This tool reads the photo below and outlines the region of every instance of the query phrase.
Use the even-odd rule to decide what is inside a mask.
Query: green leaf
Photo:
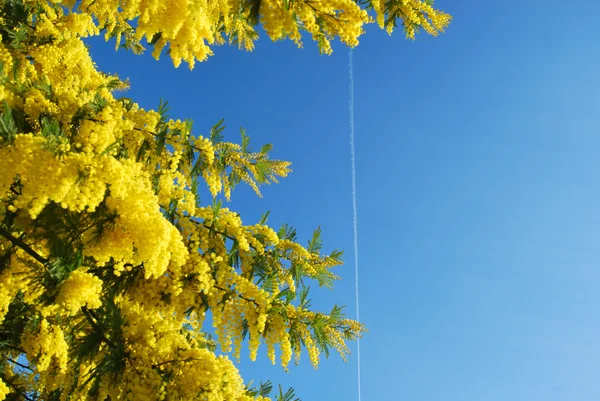
[[[162,127],[164,128],[160,130],[157,135],[156,144],[156,155],[160,155],[164,149],[166,141],[166,139],[168,131],[166,127]]]
[[[262,215],[260,220],[258,224],[262,225],[266,224],[267,221],[270,213],[270,211],[268,211]]]
[[[168,101],[166,101],[161,98],[159,102],[158,113],[160,114],[161,118],[163,121],[167,119],[167,113],[170,109],[170,107],[168,105]]]
[[[277,299],[281,299],[285,298],[286,305],[287,304],[288,304],[292,301],[295,296],[295,293],[289,288],[285,288],[277,294],[275,298]]]
[[[249,324],[247,320],[243,318],[242,323],[242,339],[245,340],[249,332]]]
[[[213,202],[212,206],[213,210],[213,221],[217,220],[218,215],[222,206],[222,200],[218,200],[214,199]]]
[[[266,276],[262,285],[262,289],[269,292],[270,293],[274,293],[277,287],[276,282],[274,275],[270,275]]]
[[[228,261],[230,265],[231,266],[239,270],[241,261],[240,259],[239,250],[237,247],[238,244],[236,240],[234,242],[228,256]]]
[[[334,306],[329,315],[329,316],[331,323],[336,323],[343,319],[346,316],[343,312],[344,306],[342,306],[334,305]]]
[[[175,198],[170,200],[169,206],[167,211],[166,212],[166,216],[169,221],[173,224],[174,224],[176,215],[177,213],[177,208],[179,203],[179,199]]]
[[[322,250],[321,230],[319,226],[313,233],[312,239],[309,241],[307,250],[311,253],[318,253]]]
[[[222,136],[221,133],[225,128],[224,123],[224,119],[222,119],[212,127],[210,133],[210,139],[213,143],[217,143],[222,142],[223,138],[223,134]]]
[[[273,149],[273,145],[269,143],[264,145],[261,148],[260,153],[264,155],[268,154]]]
[[[339,250],[333,250],[329,256],[328,256],[329,258],[338,262],[342,263],[342,257],[344,253],[343,251]]]
[[[247,390],[247,394],[253,397],[261,396],[262,397],[268,397],[268,396],[272,390],[273,386],[271,382],[270,381],[264,382],[266,383],[261,382],[259,387],[258,389],[254,387],[249,387],[252,385],[252,381],[249,382]]]
[[[113,150],[117,148],[122,145],[122,141],[123,139],[122,138],[112,143],[103,150],[100,154],[101,155],[106,155],[110,153]]]
[[[24,46],[23,47],[23,42],[27,39],[28,33],[28,29],[26,25],[20,22],[18,28],[8,31],[8,35],[11,40],[11,47],[16,50],[22,50]]]
[[[309,309],[311,306],[311,301],[308,297],[309,291],[310,291],[310,287],[303,287],[300,293],[299,298],[299,307],[303,309]]]
[[[101,86],[105,88],[110,90],[122,88],[124,86],[128,86],[128,82],[124,82],[122,81],[117,77],[112,76],[107,76],[109,79],[107,83]],[[130,105],[132,100],[127,98],[118,99],[121,101],[125,104],[127,102],[124,102],[125,99],[129,100]],[[129,106],[130,110],[131,106]]]
[[[283,239],[287,240],[294,241],[296,240],[297,236],[296,230],[291,226],[287,224],[285,224],[278,230],[277,234],[279,238],[279,239]]]
[[[279,401],[300,401],[300,399],[299,398],[295,398],[295,394],[293,388],[289,388],[284,394],[281,386],[280,384],[279,389],[279,393],[277,396],[276,400]]]
[[[158,32],[154,34],[150,42],[150,45],[155,45],[162,36],[162,32]]]
[[[260,396],[263,397],[267,397],[270,393],[272,390],[273,386],[271,382],[270,381],[264,382],[266,383],[261,382],[259,393]]]
[[[322,271],[317,273],[317,274],[316,278],[319,283],[319,286],[322,287],[324,286],[329,289],[333,289],[333,287],[334,281],[336,277],[328,270],[324,270]]]
[[[254,26],[258,24],[259,20],[259,13],[261,2],[261,0],[246,0],[243,6],[244,11],[245,10],[249,10],[247,20],[251,26]]]
[[[1,115],[0,120],[0,136],[2,137],[3,141],[11,143],[18,131],[17,126],[13,117],[12,111],[7,102],[4,100],[4,108]]]
[[[250,143],[250,139],[246,132],[243,128],[240,128],[240,130],[242,138],[242,152],[243,154],[247,154],[252,151],[249,148]]]
[[[266,180],[267,175],[270,171],[271,165],[269,161],[265,160],[259,160],[255,165],[255,167],[257,171],[257,177],[256,177],[259,182],[265,182]]]
[[[232,170],[229,175],[229,179],[232,189],[236,187],[241,181],[241,178],[239,174],[234,170]]]
[[[53,96],[53,90],[51,86],[48,82],[41,82],[39,81],[34,84],[34,87],[40,90],[46,98],[51,99]]]
[[[100,112],[108,105],[108,101],[99,94],[96,94],[96,95],[93,101],[89,103],[90,110],[96,114]]]
[[[136,158],[136,162],[139,162],[143,158],[150,147],[150,143],[148,140],[144,139],[137,153]]]
[[[190,134],[193,128],[194,121],[190,119],[185,119],[184,121],[186,129],[186,133],[189,134]]]

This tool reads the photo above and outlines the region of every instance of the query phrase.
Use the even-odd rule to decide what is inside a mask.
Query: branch
[[[35,371],[32,368],[26,365],[24,365],[10,358],[7,358],[8,361],[24,369],[26,369],[32,372]]]
[[[231,292],[235,293],[235,295],[241,299],[254,303],[256,306],[260,308],[260,304],[256,302],[256,300],[249,298],[247,298],[238,293],[237,293],[233,290],[230,289]],[[223,291],[227,292],[228,290],[222,287],[220,287],[216,285],[213,286],[213,287]]]
[[[169,363],[184,362],[197,361],[201,361],[201,359],[191,357],[182,360],[176,359],[165,361],[157,364],[151,365],[151,367],[156,369],[162,365],[169,364]]]
[[[139,132],[144,132],[149,134],[155,137],[159,137],[160,135],[154,132],[142,128],[134,127],[133,130],[135,130]],[[258,152],[250,152],[248,153],[252,158],[257,159],[262,155],[263,157],[266,153]],[[199,152],[208,152],[207,150],[199,148],[189,142],[187,144],[193,149],[194,149]],[[256,161],[252,161],[251,160],[250,165],[254,166],[258,165]],[[166,135],[165,137],[165,141],[167,139]],[[176,134],[170,134],[173,135],[178,135]]]
[[[25,351],[21,348],[14,346],[10,344],[1,344],[0,347],[4,347],[12,349],[21,353],[25,353]]]
[[[204,227],[215,232],[215,233],[223,236],[230,240],[235,241],[237,241],[238,240],[234,237],[229,235],[224,232],[218,230],[214,227],[214,223],[213,225],[208,225],[204,223],[195,222],[198,224],[200,224]],[[256,248],[255,248],[250,245],[252,248],[256,250]]]
[[[188,220],[196,224],[213,231],[217,234],[221,235],[232,241],[236,241],[238,240],[234,237],[216,229],[215,228],[213,223],[213,225],[209,225],[195,220],[190,216],[185,216],[175,210],[174,213],[180,218],[184,218],[182,217],[188,218]],[[159,205],[160,207],[166,211],[168,210],[167,208],[161,205]],[[255,247],[250,244],[249,245],[250,247],[256,251],[258,251]]]
[[[103,331],[94,320],[94,319],[98,320],[93,311],[84,306],[81,309],[87,321],[89,322],[93,329],[97,331],[100,335],[102,340],[111,348],[118,350],[117,344],[115,344],[105,336]],[[139,374],[139,372],[132,359],[125,350],[125,357],[129,362],[136,372]]]
[[[116,348],[116,345],[105,336],[102,330],[98,325],[92,318],[92,312],[85,306],[81,308],[81,309],[85,317],[88,322],[92,327],[95,330],[99,333],[102,339],[108,346],[112,348]]]
[[[0,226],[0,234],[8,240],[14,245],[19,247],[36,260],[44,265],[48,263],[48,259],[43,257],[36,252],[28,245],[20,239],[15,237],[8,231]]]
[[[133,129],[140,132],[144,132],[156,137],[159,137],[159,134],[156,133],[142,128],[134,127]],[[194,145],[192,145],[188,143],[190,146],[192,148],[198,151],[199,152],[205,152],[205,150],[199,148]],[[166,140],[166,137],[165,138]]]
[[[20,395],[25,399],[29,401],[34,401],[33,398],[29,397],[25,391],[21,388],[14,384],[14,382],[10,380],[6,377],[1,378],[6,382]]]
[[[323,15],[329,17],[333,19],[340,24],[342,23],[340,22],[348,22],[348,20],[340,19],[337,15],[329,13],[326,13],[320,10],[314,6],[310,4],[312,2],[310,1],[304,1],[304,5],[305,4],[311,8],[315,13]]]
[[[141,132],[144,132],[156,137],[160,136],[156,133],[146,129],[137,127],[133,127],[133,131],[134,130]],[[106,123],[105,121],[101,120],[91,117],[85,117],[81,119],[83,119],[94,122],[99,123]],[[191,147],[199,152],[204,152],[204,150],[197,147],[193,145],[190,145]]]

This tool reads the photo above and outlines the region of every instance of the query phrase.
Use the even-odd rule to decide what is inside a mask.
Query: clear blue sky
[[[597,74],[600,63],[600,5],[595,1],[530,1],[514,2],[438,0],[437,5],[455,16],[448,33],[436,39],[421,35],[415,43],[404,40],[401,32],[391,37],[371,27],[355,53],[357,162],[361,296],[361,316],[370,329],[362,344],[363,401],[596,401],[600,399],[600,251],[600,81]],[[315,303],[327,309],[335,301],[348,305],[348,314],[354,315],[351,188],[348,129],[348,52],[338,45],[333,56],[320,56],[308,40],[303,51],[286,42],[272,43],[263,37],[252,54],[225,47],[216,49],[216,55],[190,72],[185,66],[175,70],[167,57],[157,63],[147,55],[138,57],[93,41],[93,54],[102,69],[132,80],[129,95],[145,107],[155,107],[162,96],[170,101],[172,117],[195,119],[196,134],[204,133],[223,116],[229,128],[226,139],[239,140],[238,126],[244,126],[257,146],[270,141],[275,145],[274,156],[293,162],[294,173],[279,185],[265,188],[262,201],[242,187],[234,192],[234,206],[250,225],[265,211],[271,209],[271,224],[293,223],[306,241],[315,227],[323,227],[326,249],[345,248],[347,264],[337,271],[343,278],[333,293],[319,292]],[[295,387],[303,400],[356,401],[356,359],[344,364],[334,355],[315,372],[306,358],[288,373],[269,365],[264,357],[252,365],[245,356],[240,367],[244,376]]]

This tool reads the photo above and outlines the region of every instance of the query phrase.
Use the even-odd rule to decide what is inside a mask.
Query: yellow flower
[[[70,274],[69,278],[62,283],[59,294],[55,302],[68,313],[76,313],[84,306],[90,309],[96,309],[102,305],[100,298],[102,293],[102,280],[90,274],[79,270],[75,270]]]
[[[4,381],[0,379],[0,401],[4,400],[9,393],[10,391],[9,387],[6,385]]]

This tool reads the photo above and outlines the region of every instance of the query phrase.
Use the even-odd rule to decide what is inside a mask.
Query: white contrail
[[[355,276],[356,317],[359,322],[360,320],[359,295],[359,280],[358,257],[358,237],[356,189],[356,174],[355,151],[355,146],[354,107],[354,83],[353,60],[353,50],[349,49],[349,111],[350,133],[351,166],[352,184],[353,227],[354,241],[354,254]],[[358,401],[361,401],[361,372],[360,349],[360,337],[357,340],[357,371],[358,393]]]

